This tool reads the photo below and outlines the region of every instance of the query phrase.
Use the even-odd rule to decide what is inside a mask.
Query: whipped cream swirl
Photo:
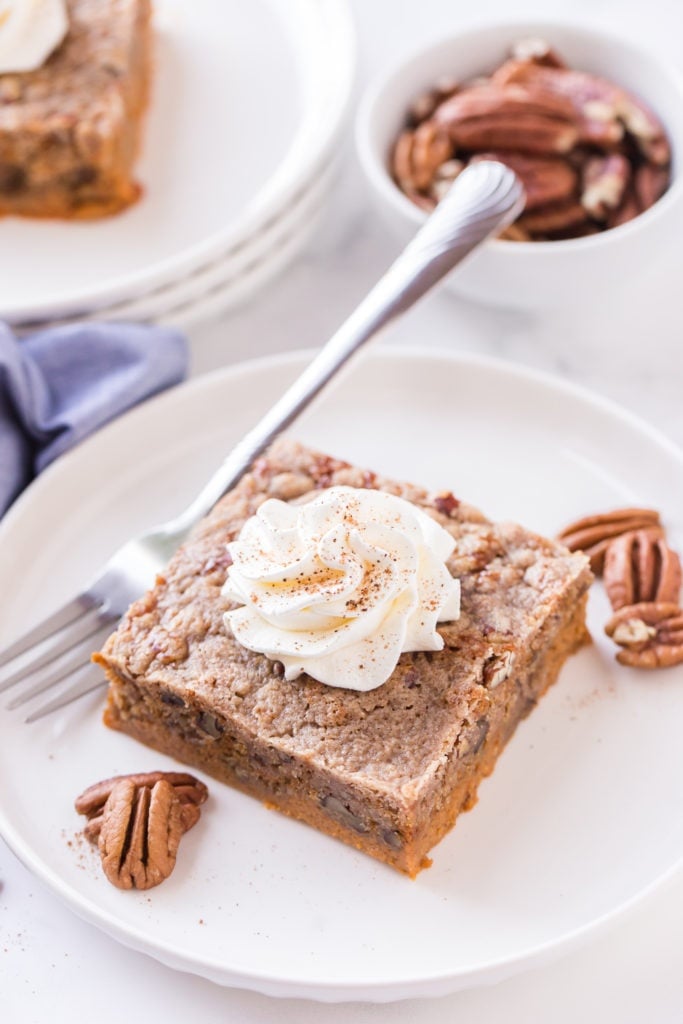
[[[65,0],[0,0],[0,74],[33,71],[40,67],[64,38],[69,28]]]
[[[275,499],[267,500],[244,525],[238,539],[228,546],[233,561],[222,594],[243,606],[225,614],[225,620],[240,645],[283,663],[287,680],[305,673],[328,685],[366,691],[376,688],[390,677],[402,652],[442,650],[443,640],[436,630],[437,623],[457,619],[460,612],[460,585],[444,565],[454,548],[454,539],[433,518],[404,499],[381,491],[340,486],[328,488],[310,502],[297,506]]]

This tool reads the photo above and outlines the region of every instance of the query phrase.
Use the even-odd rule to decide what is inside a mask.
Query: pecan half
[[[657,530],[637,530],[625,534],[610,542],[605,553],[604,572],[604,585],[614,611],[626,606],[645,602],[674,603],[678,601],[681,585],[681,565],[679,557],[667,544],[665,540]]]
[[[632,187],[627,187],[622,201],[619,207],[614,211],[608,215],[605,224],[607,228],[614,228],[626,223],[634,218],[642,211],[634,190]]]
[[[511,117],[534,115],[551,119],[559,119],[566,123],[573,122],[574,109],[570,100],[553,92],[539,88],[534,84],[499,84],[494,77],[488,81],[455,94],[438,106],[433,118],[438,124],[450,131],[461,123],[473,119],[492,116]]]
[[[606,220],[610,212],[616,210],[621,204],[627,187],[631,178],[631,166],[626,157],[621,154],[609,154],[605,156],[596,156],[589,159],[584,163],[581,203],[589,215],[599,220]]]
[[[513,149],[527,153],[546,154],[567,153],[572,147],[576,139],[576,130],[573,125],[558,118],[545,117],[534,113],[512,117],[493,115],[466,120],[453,127],[450,134],[455,144],[464,150],[477,150],[491,147],[496,148]]]
[[[526,199],[525,210],[530,211],[546,205],[570,199],[578,188],[578,175],[576,170],[566,159],[505,151],[489,151],[477,155],[471,159],[472,163],[482,160],[495,160],[504,163],[518,175],[523,185]]]
[[[683,663],[683,612],[677,603],[669,602],[642,602],[619,609],[605,627],[605,633],[623,648],[616,654],[619,663],[633,667],[650,669],[669,667]]]
[[[520,152],[543,154],[567,153],[578,139],[571,104],[563,98],[537,89],[529,89],[519,86],[501,87],[490,85],[482,85],[456,94],[440,105],[434,113],[433,120],[448,133],[453,144],[462,149],[474,151],[485,149],[510,149]]]
[[[544,66],[524,60],[509,60],[492,75],[493,81],[502,85],[518,84],[552,93],[569,101],[573,109],[572,115],[577,125],[578,135],[581,142],[605,148],[613,147],[621,141],[624,135],[624,128],[618,117],[616,102],[617,89],[608,82],[590,74],[565,68]]]
[[[501,239],[513,241],[531,241],[532,237],[530,233],[522,228],[521,229],[517,223],[513,223],[506,228],[499,234],[498,238]]]
[[[137,787],[130,780],[124,779],[115,784],[106,803],[98,843],[104,872],[110,882],[120,889],[149,889],[159,884],[170,875],[175,865],[176,856],[183,829],[180,812],[180,801],[169,783],[162,779],[151,788],[147,786]]]
[[[509,60],[494,74],[493,79],[502,84],[520,84],[545,90],[569,99],[573,105],[579,126],[581,140],[586,143],[603,147],[613,146],[621,141],[624,135],[624,127],[619,117],[619,105],[624,94],[623,90],[602,78],[587,72],[570,69],[544,66],[527,61]]]
[[[618,113],[627,130],[635,139],[639,149],[648,160],[661,167],[668,165],[671,159],[671,150],[667,137],[659,120],[647,106],[630,94],[622,91],[617,104]]]
[[[403,189],[420,192],[428,188],[439,166],[447,161],[452,156],[452,147],[448,134],[433,121],[425,121],[413,131],[404,131],[397,141],[393,157],[393,168],[396,181]]]
[[[636,169],[634,180],[634,186],[635,194],[640,210],[646,210],[656,202],[666,190],[669,182],[669,171],[649,163],[645,163]]]
[[[611,540],[627,532],[646,528],[656,530],[659,536],[663,535],[659,513],[655,510],[643,508],[623,508],[600,514],[584,517],[566,526],[557,537],[571,551],[584,551],[589,557],[592,571],[598,575],[602,572],[606,550]]]
[[[129,774],[105,779],[90,786],[77,797],[74,805],[77,812],[91,819],[101,815],[104,806],[115,784],[123,779],[130,781],[137,787],[147,786],[151,788],[157,781],[164,780],[173,786],[181,802],[198,806],[204,803],[208,797],[208,790],[205,784],[189,773],[157,771],[153,772]]]
[[[521,84],[549,91],[568,98],[574,103],[582,142],[608,147],[621,141],[625,130],[632,136],[641,152],[647,159],[660,166],[668,164],[671,157],[670,147],[661,123],[646,104],[619,86],[597,75],[565,68],[543,66],[527,61],[511,60],[504,65],[493,75],[493,80],[501,84]]]
[[[550,203],[533,210],[524,212],[518,219],[517,224],[523,230],[533,235],[546,235],[578,228],[587,225],[589,219],[585,209],[577,200],[569,199],[561,202]]]
[[[200,816],[200,806],[207,798],[209,792],[203,783],[188,773],[172,772],[149,772],[111,778],[88,787],[75,801],[76,810],[88,818],[84,833],[88,839],[99,847],[105,872],[110,881],[120,888],[149,888],[164,880],[173,868],[180,837],[197,823]]]

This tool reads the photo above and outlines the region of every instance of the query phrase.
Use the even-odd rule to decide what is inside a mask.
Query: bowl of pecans
[[[560,306],[604,297],[634,279],[640,268],[671,257],[671,244],[681,236],[683,209],[680,164],[683,148],[683,84],[676,71],[635,43],[583,26],[513,22],[467,31],[437,43],[400,62],[368,90],[359,110],[356,128],[358,155],[382,214],[405,243],[467,165],[482,159],[498,159],[516,171],[525,188],[526,205],[516,222],[477,251],[447,282],[454,292],[482,303],[528,309]]]

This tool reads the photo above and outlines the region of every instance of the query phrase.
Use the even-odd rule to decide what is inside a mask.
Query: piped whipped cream
[[[68,30],[68,18],[65,0],[0,0],[0,74],[33,71],[40,67],[63,40]]]
[[[422,510],[403,499],[381,491],[340,486],[323,490],[317,498],[298,506],[275,499],[267,500],[244,525],[237,540],[227,546],[233,561],[222,594],[243,606],[225,614],[225,622],[241,645],[284,664],[286,678],[292,680],[304,672],[325,684],[363,691],[372,690],[389,679],[402,652],[442,650],[443,640],[436,630],[437,623],[457,619],[460,613],[460,585],[444,564],[456,546],[450,534]]]

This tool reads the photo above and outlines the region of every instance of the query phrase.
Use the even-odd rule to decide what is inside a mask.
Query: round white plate
[[[337,161],[332,161],[318,171],[313,180],[300,191],[282,215],[270,221],[267,228],[248,239],[234,257],[217,261],[176,281],[152,290],[138,299],[104,307],[97,312],[98,320],[145,322],[155,322],[187,329],[199,323],[216,317],[247,298],[289,264],[311,236],[318,222],[337,170]],[[90,319],[87,315],[51,321],[52,325],[81,322]]]
[[[143,151],[137,170],[145,192],[139,203],[119,216],[91,222],[62,222],[6,218],[0,221],[0,246],[12,254],[0,279],[0,317],[16,322],[71,316],[135,298],[219,260],[238,258],[244,243],[276,220],[329,156],[344,123],[354,73],[354,39],[346,0],[195,0],[158,0],[156,7],[156,67],[151,106],[145,127]]]
[[[103,878],[96,855],[75,838],[81,825],[72,800],[87,784],[114,773],[172,767],[171,761],[100,724],[101,693],[29,728],[16,712],[0,712],[0,829],[20,858],[75,911],[129,945],[177,968],[264,993],[335,1000],[433,995],[502,978],[560,952],[616,917],[674,870],[683,856],[683,669],[641,674],[620,668],[601,629],[609,609],[599,586],[591,594],[590,623],[596,642],[567,663],[559,681],[509,743],[492,777],[481,785],[479,803],[433,851],[434,865],[413,881],[215,781],[200,824],[183,839],[175,872],[162,886],[147,893],[119,892]],[[467,357],[378,351],[370,354],[297,427],[303,441],[393,475],[452,490],[499,518],[512,518],[550,534],[579,514],[637,502],[662,508],[674,545],[682,546],[683,457],[667,440],[611,404],[537,374]],[[0,644],[75,590],[125,538],[180,509],[232,445],[309,358],[298,355],[238,366],[194,381],[139,408],[57,462],[17,502],[0,527],[0,579],[7,582]]]

